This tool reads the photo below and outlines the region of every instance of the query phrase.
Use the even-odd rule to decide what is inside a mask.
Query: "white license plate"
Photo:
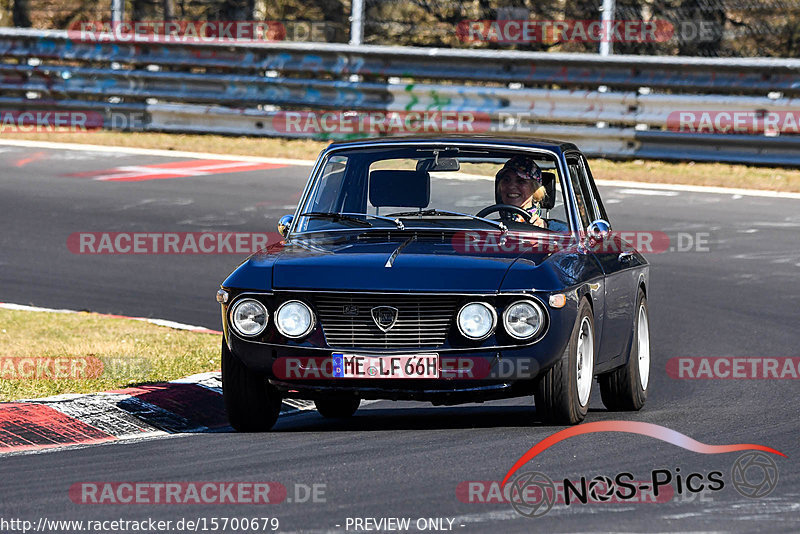
[[[333,363],[333,376],[340,378],[368,378],[372,379],[389,378],[439,378],[439,355],[435,353],[404,355],[380,356],[356,354],[334,353],[332,357]]]

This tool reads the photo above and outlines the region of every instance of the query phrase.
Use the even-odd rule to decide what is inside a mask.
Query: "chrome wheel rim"
[[[649,382],[650,358],[649,324],[646,310],[644,305],[641,305],[638,310],[637,329],[637,336],[638,344],[637,348],[639,373],[640,383],[642,390],[646,390]]]
[[[588,317],[584,317],[581,322],[577,344],[577,368],[576,377],[579,403],[583,408],[588,402],[591,390],[593,375],[593,360],[594,348],[593,335],[591,323]]]

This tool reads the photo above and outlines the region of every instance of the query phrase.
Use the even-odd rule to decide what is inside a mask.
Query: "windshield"
[[[325,159],[313,181],[309,194],[299,212],[300,216],[294,232],[308,232],[371,228],[488,229],[506,226],[511,230],[561,232],[569,231],[568,220],[559,172],[554,158],[550,154],[484,148],[443,146],[436,148],[402,147],[353,149],[334,152]],[[498,203],[512,208],[489,209]],[[503,223],[493,225],[474,216]]]

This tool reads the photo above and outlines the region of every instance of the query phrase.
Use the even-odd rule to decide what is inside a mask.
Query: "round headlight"
[[[238,332],[245,336],[255,336],[263,332],[267,325],[268,319],[268,313],[266,307],[259,301],[252,299],[244,299],[237,302],[232,309],[231,316],[233,325]]]
[[[473,302],[462,307],[458,314],[457,319],[458,328],[462,335],[473,340],[479,340],[484,339],[492,333],[496,325],[496,313],[493,307],[483,302]]]
[[[275,321],[279,332],[286,337],[293,338],[300,338],[305,336],[314,328],[314,316],[309,306],[300,301],[287,301],[278,308]]]
[[[544,323],[544,315],[540,306],[531,301],[517,301],[508,306],[503,315],[503,321],[505,329],[509,335],[517,339],[527,339],[532,337],[540,331]]]

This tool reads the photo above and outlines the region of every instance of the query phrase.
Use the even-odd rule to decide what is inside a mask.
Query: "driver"
[[[530,213],[530,218],[526,221],[519,214],[510,214],[511,218],[519,222],[525,222],[547,229],[547,223],[540,215],[540,202],[546,197],[546,189],[542,184],[542,171],[533,159],[529,156],[517,155],[509,159],[495,177],[495,195],[497,203],[511,205],[519,207]]]

